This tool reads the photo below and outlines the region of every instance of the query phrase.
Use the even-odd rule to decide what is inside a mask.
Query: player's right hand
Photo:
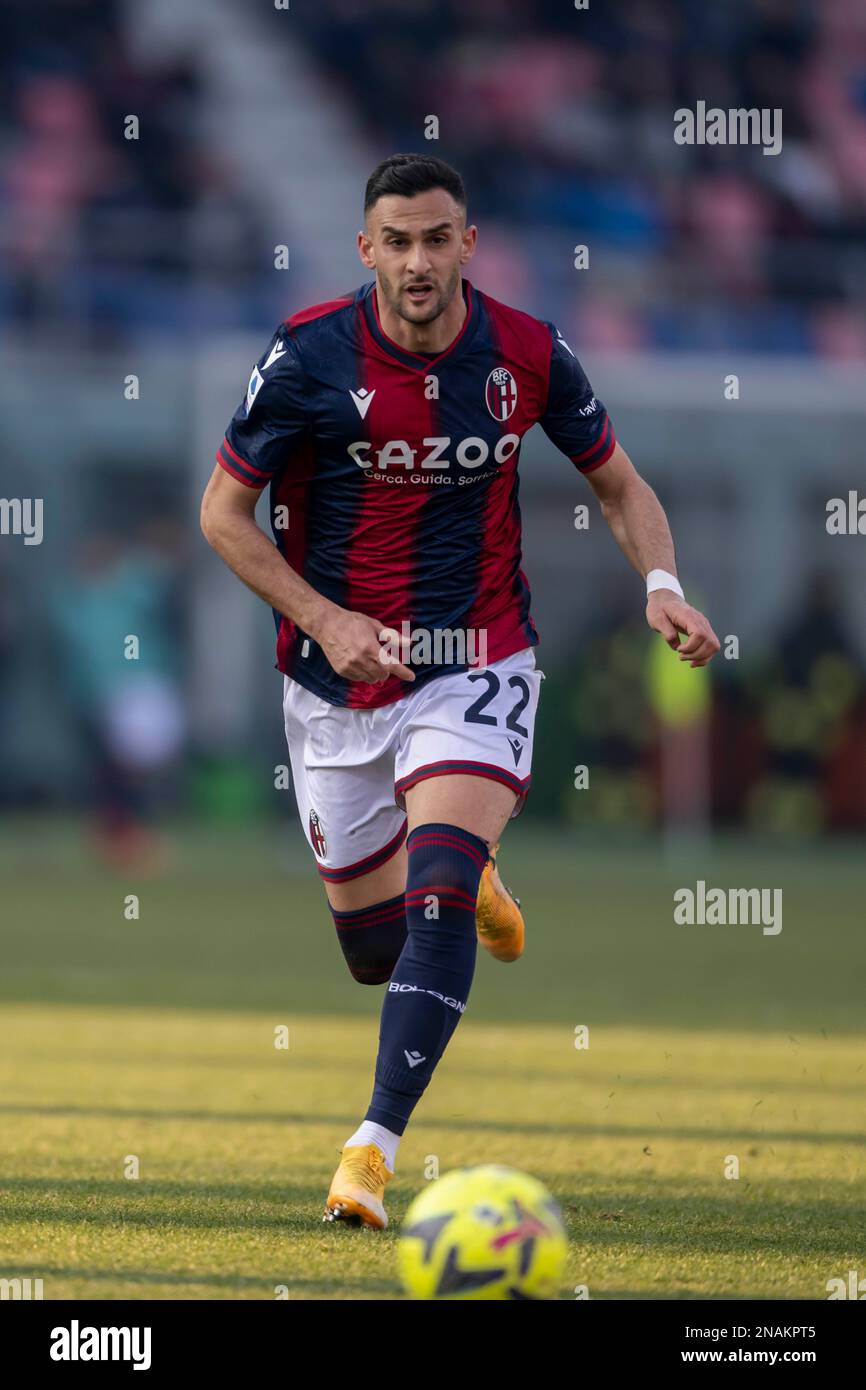
[[[404,654],[400,636],[396,631],[362,613],[341,609],[336,614],[330,615],[316,635],[316,639],[336,673],[348,679],[382,685],[392,673],[407,681],[414,681],[415,674],[397,658],[396,653]]]

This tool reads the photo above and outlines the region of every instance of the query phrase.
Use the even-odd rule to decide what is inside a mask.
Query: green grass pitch
[[[530,1171],[547,1183],[563,1207],[571,1245],[561,1298],[586,1285],[590,1298],[825,1298],[828,1279],[866,1272],[866,1230],[863,870],[852,852],[758,850],[734,844],[672,862],[645,845],[613,852],[526,824],[505,836],[501,869],[527,908],[528,950],[522,962],[503,967],[481,952],[469,1008],[404,1139],[387,1199],[392,1226],[383,1234],[322,1225],[321,1206],[341,1143],[363,1114],[369,1096],[382,991],[356,985],[345,970],[317,879],[292,829],[233,838],[176,833],[171,866],[153,881],[97,872],[68,837],[4,834],[0,1077],[0,1277],[42,1278],[45,1298],[152,1299],[375,1299],[401,1297],[394,1257],[401,1216],[432,1170],[497,1160]],[[757,926],[676,926],[672,893],[700,877],[713,885],[782,887],[785,925],[776,938]],[[139,920],[124,917],[125,895],[140,894]],[[577,1025],[589,1028],[589,1048],[574,1048]],[[289,1048],[274,1048],[274,1029],[288,1027]],[[730,1155],[739,1160],[739,1179],[724,1177]]]

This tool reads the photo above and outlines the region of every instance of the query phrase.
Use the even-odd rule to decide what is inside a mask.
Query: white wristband
[[[647,596],[657,590],[666,589],[676,593],[680,598],[684,599],[683,589],[675,576],[661,569],[654,569],[649,572],[646,579]]]

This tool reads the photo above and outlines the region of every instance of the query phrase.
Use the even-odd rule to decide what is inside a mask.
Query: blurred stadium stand
[[[0,496],[31,495],[45,497],[45,542],[38,548],[0,537],[0,796],[6,807],[79,804],[92,792],[92,745],[67,682],[65,604],[80,594],[84,558],[109,534],[129,563],[99,570],[107,587],[134,572],[150,594],[149,619],[164,634],[162,678],[186,694],[185,804],[239,806],[266,809],[273,764],[285,760],[269,617],[206,549],[197,532],[197,501],[225,425],[276,322],[294,309],[364,281],[354,248],[364,181],[377,160],[396,149],[430,148],[463,170],[482,242],[469,276],[491,294],[559,323],[609,408],[623,442],[668,507],[688,592],[706,604],[718,634],[740,637],[739,660],[717,660],[712,679],[712,812],[715,823],[804,832],[866,825],[866,616],[861,538],[827,536],[824,507],[862,478],[866,332],[866,12],[858,1],[736,0],[718,7],[692,0],[629,0],[580,12],[551,0],[369,0],[293,0],[288,12],[231,1],[5,0],[0,164],[1,388],[8,443],[0,462]],[[572,509],[590,495],[537,431],[526,441],[521,468],[526,560],[547,674],[530,815],[646,826],[659,816],[658,721],[649,696],[641,591],[594,509],[588,532],[574,530]],[[672,112],[701,98],[709,105],[783,108],[783,151],[675,145]],[[592,808],[570,789],[574,763],[599,770]],[[574,270],[573,247],[590,246],[590,269]],[[252,768],[260,793],[242,792],[240,768]],[[123,399],[128,374],[140,377],[141,400]],[[140,139],[122,138],[127,115],[140,118]],[[290,269],[274,269],[274,247],[289,247]],[[728,374],[740,377],[740,400],[723,397]],[[438,116],[440,140],[424,142],[427,116]]]

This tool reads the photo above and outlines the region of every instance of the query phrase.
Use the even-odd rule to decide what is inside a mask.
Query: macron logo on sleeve
[[[262,372],[266,371],[271,366],[286,352],[285,344],[278,340],[271,351],[267,359],[261,369]]]
[[[249,413],[256,396],[264,383],[262,374],[266,371],[286,353],[285,343],[278,341],[272,349],[262,367],[254,366],[249,382],[246,400],[247,413]]]

